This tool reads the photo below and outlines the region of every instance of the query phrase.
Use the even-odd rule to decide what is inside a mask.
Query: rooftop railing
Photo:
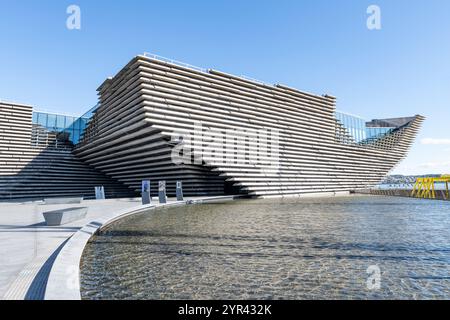
[[[145,52],[144,55],[144,56],[149,58],[152,59],[161,61],[180,66],[198,71],[204,73],[208,73],[208,70],[203,68],[199,67],[186,63],[182,62],[172,59],[164,57],[154,54]]]
[[[255,82],[262,85],[269,86],[274,86],[274,84],[271,84],[267,82],[257,79],[253,78],[252,78],[244,75],[240,75],[242,76],[238,76],[241,78],[248,81]]]
[[[57,111],[40,108],[33,108],[33,112],[39,113],[43,113],[47,114],[64,116],[68,117],[79,118],[80,116],[79,114],[75,114],[64,112],[59,112]]]
[[[168,58],[158,55],[151,53],[145,52],[143,55],[148,58],[164,62],[183,67],[204,73],[209,73],[209,69],[207,69],[199,67],[183,62]],[[243,78],[241,79],[245,80],[268,86],[275,86],[272,84],[268,83],[268,82],[253,78],[243,75],[238,76],[238,78]]]

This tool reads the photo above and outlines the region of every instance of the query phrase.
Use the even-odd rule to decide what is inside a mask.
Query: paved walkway
[[[134,207],[140,205],[140,199],[112,199],[114,200],[91,201],[85,201],[81,204],[65,205],[45,205],[37,203],[0,203],[0,299],[9,300],[39,300],[44,298],[46,284],[49,272],[58,253],[69,238],[86,224],[93,220],[111,212]],[[87,218],[67,225],[56,227],[47,227],[41,212],[80,206],[89,208]]]

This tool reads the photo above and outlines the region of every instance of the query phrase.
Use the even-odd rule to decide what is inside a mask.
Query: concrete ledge
[[[70,223],[71,222],[84,219],[87,215],[88,209],[87,207],[80,207],[78,208],[74,208],[62,209],[53,211],[45,212],[43,214],[45,220],[48,226],[58,226]]]
[[[47,286],[45,292],[45,300],[81,300],[80,283],[80,265],[83,252],[89,240],[98,232],[112,223],[128,216],[140,213],[157,208],[181,206],[190,204],[213,203],[219,201],[231,201],[242,197],[239,196],[223,196],[221,197],[208,197],[188,200],[186,201],[176,201],[165,204],[160,204],[142,205],[128,209],[112,213],[89,223],[76,233],[67,243],[56,258],[48,278]]]
[[[350,191],[339,191],[335,192],[320,192],[308,193],[296,194],[280,195],[276,195],[262,196],[259,198],[266,199],[281,199],[288,198],[286,199],[297,198],[311,198],[332,197],[342,197],[351,196]]]
[[[44,203],[47,205],[62,204],[79,204],[83,201],[83,197],[68,197],[66,198],[50,198],[44,199]]]

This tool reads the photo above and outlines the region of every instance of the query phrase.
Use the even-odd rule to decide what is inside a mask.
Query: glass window
[[[37,114],[38,118],[37,123],[42,126],[45,127],[47,127],[47,114],[41,113],[39,113]]]
[[[67,116],[47,113],[41,112],[33,112],[32,121],[33,123],[38,124],[50,131],[64,132],[68,133],[72,142],[76,144],[79,140],[83,133],[91,117],[93,116],[94,112],[98,106],[97,106],[92,109],[86,114],[82,117],[78,118],[78,117]]]
[[[366,127],[366,121],[359,117],[339,112],[336,112],[336,118],[347,130],[348,134],[350,134],[357,143],[370,138],[374,139],[377,138],[381,138],[395,128],[381,127]]]
[[[73,135],[73,139],[72,140],[74,144],[78,143],[79,141],[80,136],[80,132],[79,130],[75,130]]]
[[[66,128],[73,127],[74,124],[76,120],[76,118],[68,116],[66,116],[65,126]]]
[[[62,129],[66,128],[65,121],[65,117],[60,115],[57,115],[56,118],[57,119],[56,122],[56,127],[60,130],[64,130]]]
[[[55,130],[57,128],[56,123],[56,115],[50,114],[48,114],[47,123],[47,128],[50,130]]]

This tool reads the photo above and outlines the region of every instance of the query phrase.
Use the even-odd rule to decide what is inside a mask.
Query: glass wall
[[[69,116],[55,114],[42,112],[33,112],[33,123],[41,126],[49,131],[54,132],[65,132],[69,134],[69,140],[75,144],[79,141],[82,134],[87,125],[89,119],[81,117],[80,118]]]
[[[396,128],[388,127],[366,127],[366,120],[360,117],[341,112],[336,112],[336,119],[340,121],[348,131],[349,134],[353,137],[355,142],[359,143],[369,139],[375,139],[380,138],[389,133]]]
[[[373,139],[382,137],[387,134],[391,132],[391,131],[396,128],[388,127],[367,127],[366,130],[367,135],[367,139]]]
[[[336,117],[344,126],[348,131],[349,133],[354,139],[356,143],[366,139],[366,121],[362,118],[344,113],[340,112],[336,112]]]

